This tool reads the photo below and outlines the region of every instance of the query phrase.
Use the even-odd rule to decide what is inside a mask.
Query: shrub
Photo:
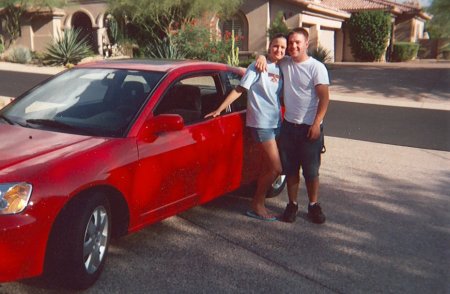
[[[382,11],[371,11],[367,12],[362,12],[353,14],[349,21],[350,42],[352,53],[356,60],[361,61],[377,61],[381,59],[385,51],[390,31],[390,16],[386,13]]]
[[[32,59],[31,52],[29,48],[20,46],[12,49],[7,56],[6,60],[15,63],[19,63],[24,64],[29,63]]]
[[[288,35],[289,31],[289,30],[284,20],[284,16],[282,11],[279,11],[273,21],[269,29],[268,30],[269,39],[271,40],[273,36],[280,33],[286,36]]]
[[[405,42],[398,42],[393,45],[392,61],[400,62],[404,61],[408,61],[416,58],[419,48],[419,44],[415,43]]]
[[[446,60],[450,60],[450,45],[449,45],[445,47],[441,50],[442,56],[442,58]]]
[[[319,45],[318,47],[309,51],[309,55],[319,61],[323,63],[331,62],[332,60],[331,54],[330,50],[327,49]]]
[[[246,68],[254,61],[255,61],[252,57],[251,59],[241,60],[239,62],[239,66],[245,68]]]
[[[4,45],[3,37],[4,36],[0,35],[0,54],[1,54],[3,53],[5,48]]]
[[[172,37],[174,45],[176,46],[186,54],[186,58],[193,59],[205,60],[209,61],[227,63],[229,54],[236,54],[237,49],[236,44],[243,37],[238,35],[233,35],[233,32],[225,31],[223,34],[223,39],[219,40],[212,38],[209,28],[198,24],[194,21],[184,24]]]
[[[80,36],[80,30],[66,29],[62,37],[61,35],[57,41],[47,47],[45,54],[45,58],[44,62],[53,65],[57,65],[76,64],[84,58],[89,56],[93,54],[86,40],[86,36],[82,38]]]
[[[186,58],[195,59],[208,60],[208,50],[211,46],[211,38],[210,33],[207,27],[198,25],[194,21],[185,24],[175,33],[172,35],[173,43],[182,50],[186,54]]]

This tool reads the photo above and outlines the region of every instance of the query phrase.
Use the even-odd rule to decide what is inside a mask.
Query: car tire
[[[276,180],[272,183],[272,187],[271,187],[266,195],[266,198],[272,198],[278,196],[284,189],[286,185],[286,176],[284,175],[279,175]]]
[[[280,175],[273,183],[271,187],[268,191],[266,195],[266,198],[272,198],[278,196],[284,189],[286,185],[286,176],[284,175]],[[253,197],[256,190],[256,182],[253,183],[245,186],[243,186],[234,192],[236,193],[236,194],[242,197],[246,197],[249,198]]]
[[[111,233],[111,212],[108,200],[103,194],[97,193],[84,195],[88,197],[81,197],[72,201],[67,209],[61,213],[51,237],[48,249],[48,253],[49,260],[47,264],[47,271],[51,279],[61,286],[77,290],[87,289],[98,279],[104,267],[110,241]]]

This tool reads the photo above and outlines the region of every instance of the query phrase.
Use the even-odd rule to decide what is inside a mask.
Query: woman
[[[215,111],[208,114],[204,117],[216,117],[234,101],[241,96],[244,91],[248,92],[246,125],[250,128],[252,135],[258,143],[264,157],[262,169],[257,182],[257,188],[251,203],[251,209],[247,211],[247,215],[260,220],[269,221],[275,221],[277,218],[266,209],[265,204],[266,193],[271,186],[273,182],[280,174],[282,169],[278,150],[276,140],[281,122],[280,100],[280,96],[282,92],[282,85],[281,72],[277,64],[284,56],[287,44],[287,39],[281,34],[277,34],[271,40],[269,46],[267,71],[261,73],[256,70],[254,62],[248,67],[245,74],[237,88],[231,91],[222,104]]]

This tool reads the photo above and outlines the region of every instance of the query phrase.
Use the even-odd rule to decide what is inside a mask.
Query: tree
[[[170,32],[178,29],[195,18],[201,18],[207,13],[216,13],[224,17],[231,16],[237,9],[243,0],[161,0],[157,1],[147,0],[108,0],[109,10],[119,24],[119,26],[126,27],[124,31],[129,35],[136,40],[138,44],[143,45],[154,40],[161,40],[170,36]]]
[[[433,15],[433,18],[428,22],[427,26],[427,30],[429,33],[431,38],[450,38],[450,1],[446,0],[433,0],[433,1],[427,11]]]
[[[3,14],[0,17],[0,23],[4,20],[4,25],[3,29],[6,34],[6,38],[8,39],[8,43],[6,47],[9,47],[15,40],[21,36],[21,20],[22,16],[26,13],[28,9],[32,8],[36,10],[47,8],[51,10],[55,7],[61,7],[65,5],[67,1],[65,0],[0,0],[0,10],[3,10]]]
[[[289,30],[285,22],[284,15],[282,11],[279,11],[275,17],[269,29],[268,30],[269,39],[272,39],[275,35],[280,33],[286,36],[288,35],[289,31]]]
[[[349,21],[350,41],[353,56],[360,61],[377,61],[381,59],[385,51],[390,32],[390,16],[386,13],[382,11],[369,11],[367,12],[353,13]]]

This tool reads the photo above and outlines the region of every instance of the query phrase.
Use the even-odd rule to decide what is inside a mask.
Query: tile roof
[[[398,3],[394,1],[384,0],[322,0],[322,4],[340,9],[345,11],[352,12],[362,11],[369,10],[379,10],[396,11],[399,13],[418,12],[422,10],[420,6],[417,2],[413,0],[409,3]]]

